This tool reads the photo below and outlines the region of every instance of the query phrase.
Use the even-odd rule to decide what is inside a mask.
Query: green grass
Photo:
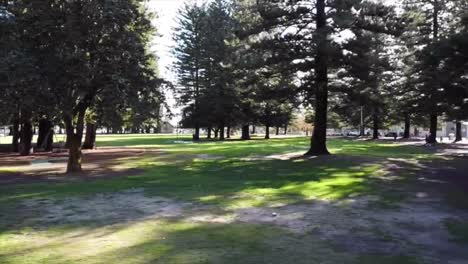
[[[222,155],[236,157],[244,155],[261,154],[272,154],[296,151],[302,151],[306,152],[310,143],[310,138],[306,137],[278,138],[267,140],[260,138],[255,138],[249,141],[230,140],[224,141],[215,141],[203,140],[198,143],[192,143],[189,136],[185,135],[180,136],[164,135],[166,136],[144,135],[100,135],[97,141],[97,146],[125,146],[148,147],[155,147],[166,151],[186,153],[202,153]],[[356,141],[340,139],[332,139],[328,141],[328,147],[331,152],[335,154],[342,154],[360,156],[405,158],[406,157],[423,157],[429,155],[430,152],[422,148],[414,146],[403,146],[391,143],[384,143],[377,141]]]
[[[309,146],[309,137],[282,138],[267,140],[257,139],[249,141],[230,140],[225,142],[207,141],[192,143],[188,137],[149,135],[99,135],[97,143],[99,147],[135,147],[160,149],[162,153],[122,159],[114,161],[127,167],[144,169],[142,173],[112,179],[51,184],[52,183],[0,186],[0,263],[230,263],[414,263],[412,258],[401,256],[361,255],[336,251],[329,245],[312,234],[293,234],[281,229],[261,225],[245,224],[208,224],[192,223],[182,220],[141,220],[129,223],[105,224],[84,223],[74,226],[30,226],[21,220],[20,201],[30,198],[64,198],[109,193],[135,188],[143,188],[148,196],[162,196],[184,201],[209,204],[226,211],[242,208],[302,202],[309,200],[335,200],[367,194],[380,195],[384,201],[395,202],[405,197],[387,193],[381,182],[381,162],[390,159],[418,160],[431,157],[431,153],[422,148],[410,146],[400,146],[390,143],[355,141],[336,139],[330,140],[328,144],[333,156],[308,159],[300,158],[289,160],[264,160],[266,156],[291,152],[304,153]],[[261,160],[245,160],[249,157]]]
[[[98,136],[98,146],[115,146],[150,147],[162,150],[166,154],[124,159],[120,161],[126,166],[146,169],[144,173],[111,180],[53,184],[35,184],[0,187],[0,203],[36,197],[66,197],[76,195],[88,195],[96,193],[113,192],[133,188],[145,188],[148,195],[168,196],[173,198],[217,204],[226,208],[258,206],[274,202],[294,202],[313,199],[339,199],[353,195],[374,193],[373,185],[381,174],[379,165],[372,161],[388,152],[388,157],[394,155],[411,157],[428,155],[424,149],[372,142],[355,142],[347,140],[330,140],[329,147],[335,156],[311,159],[279,160],[262,160],[246,161],[241,158],[248,157],[260,157],[281,153],[295,152],[299,154],[306,151],[309,138],[290,138],[266,140],[238,141],[207,141],[199,143],[179,143],[189,138],[183,137],[146,135],[142,136]],[[210,155],[219,159],[213,160],[195,156],[200,154]],[[355,155],[369,160],[352,159]]]
[[[337,252],[324,242],[313,236],[304,236],[265,226],[246,224],[231,224],[227,225],[191,223],[172,220],[174,221],[143,221],[135,223],[101,227],[95,227],[91,226],[50,228],[46,231],[26,229],[16,233],[0,234],[0,263],[10,264],[45,263],[49,264],[74,263],[130,263],[134,264],[145,263],[322,263],[355,263],[351,254]]]
[[[449,232],[452,236],[454,241],[458,242],[459,243],[468,244],[468,221],[461,221],[453,219],[447,219],[445,222],[446,227]]]

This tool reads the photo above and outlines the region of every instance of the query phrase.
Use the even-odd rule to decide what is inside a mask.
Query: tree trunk
[[[212,135],[211,137],[212,132],[212,128],[210,127],[208,127],[207,132],[207,139],[211,139]]]
[[[417,127],[414,127],[414,135],[415,137],[419,137],[419,131]]]
[[[92,123],[86,123],[86,130],[85,139],[83,144],[82,149],[95,149],[96,141],[96,124]]]
[[[243,125],[241,131],[241,139],[244,140],[250,140],[249,129],[249,125]]]
[[[193,135],[192,140],[197,141],[200,139],[200,127],[198,123],[198,121],[195,125],[195,131]]]
[[[20,137],[19,124],[20,126],[18,117],[13,120],[12,132],[11,130],[12,136],[12,151],[14,152],[18,152],[19,150],[19,139]]]
[[[256,126],[254,125],[252,125],[252,130],[251,134],[256,134]]]
[[[406,112],[405,115],[405,120],[404,133],[403,138],[408,139],[410,138],[410,116],[408,112]]]
[[[43,118],[39,120],[39,123],[38,128],[39,126],[38,132],[38,136],[36,144],[37,149],[38,148],[42,148],[42,146],[43,144],[49,128],[48,124],[48,120]]]
[[[461,122],[457,120],[456,122],[456,126],[455,141],[453,142],[458,142],[462,140],[462,124]]]
[[[378,115],[379,114],[375,113],[373,115],[373,134],[372,138],[374,139],[378,139],[379,137],[379,124]]]
[[[44,150],[45,151],[51,151],[53,148],[53,136],[54,134],[53,125],[51,121],[47,119],[44,118],[39,121],[38,137],[37,141],[36,146],[37,147]]]
[[[362,106],[360,106],[360,136],[363,137],[365,136],[365,132],[364,119],[363,113],[364,107]]]
[[[33,132],[30,112],[25,115],[23,114],[24,118],[22,121],[21,127],[20,138],[19,154],[22,156],[26,156],[31,154],[32,140],[33,136]]]
[[[84,107],[78,111],[76,118],[76,129],[73,123],[74,119],[72,115],[68,115],[64,116],[64,120],[66,128],[67,136],[67,140],[69,139],[70,146],[69,147],[69,157],[67,167],[67,173],[79,172],[82,171],[82,160],[81,143],[83,134],[84,126],[84,119],[86,108]]]
[[[429,136],[428,136],[426,141],[431,144],[436,143],[437,143],[436,137],[437,129],[437,113],[434,111],[433,111],[430,116],[430,127]]]
[[[436,137],[437,129],[437,114],[436,105],[434,102],[433,109],[431,109],[430,118],[430,133],[426,140],[426,142],[431,144],[436,143],[437,143]],[[437,0],[436,0],[432,2],[433,4],[433,12],[432,16],[433,20],[433,40],[432,38],[433,43],[437,43],[438,39],[439,21],[438,23],[439,6]],[[436,73],[437,71],[437,66],[434,66],[434,69]],[[434,76],[434,81],[436,80]],[[431,95],[431,100],[433,100]]]
[[[284,133],[282,134],[287,135],[288,125],[287,123],[284,128]]]
[[[277,125],[275,133],[277,137],[279,134],[279,128]]]
[[[226,138],[228,138],[229,139],[231,135],[231,128],[229,125],[227,128],[226,134]]]
[[[67,173],[79,172],[82,171],[82,159],[81,144],[81,140],[78,136],[78,135],[75,134],[70,137],[69,157],[67,167]]]
[[[270,127],[267,125],[265,129],[265,139],[270,139],[270,132],[269,131]]]
[[[51,126],[47,135],[44,143],[43,148],[45,151],[51,151],[53,150],[54,136],[54,130],[53,125],[51,122]]]
[[[222,124],[219,129],[219,132],[220,140],[225,140],[225,129],[224,124]]]
[[[214,130],[214,138],[217,139],[218,139],[219,128],[218,128]]]
[[[316,30],[318,33],[316,37],[318,38],[317,43],[317,51],[315,59],[316,86],[315,99],[315,111],[314,130],[311,139],[311,145],[309,150],[305,155],[329,155],[326,145],[327,112],[328,106],[328,53],[328,35],[326,25],[325,0],[316,0]]]

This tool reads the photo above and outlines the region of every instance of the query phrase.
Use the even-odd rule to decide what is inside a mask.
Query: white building
[[[454,122],[444,122],[442,125],[442,130],[438,131],[438,136],[451,137],[455,137],[456,129],[456,123]],[[468,122],[464,121],[462,121],[461,131],[462,135],[462,137],[468,137]],[[439,131],[440,133],[440,135],[439,136]]]

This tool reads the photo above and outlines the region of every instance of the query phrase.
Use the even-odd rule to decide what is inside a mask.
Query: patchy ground
[[[83,166],[84,172],[77,175],[65,175],[68,156],[68,152],[48,153],[38,153],[28,156],[20,156],[14,153],[0,153],[0,184],[11,184],[56,181],[54,182],[77,180],[85,180],[105,178],[120,176],[127,176],[130,174],[136,174],[142,172],[137,168],[130,168],[122,166],[124,159],[141,157],[147,155],[156,155],[162,152],[154,149],[136,148],[102,148],[95,150],[83,150]]]
[[[67,195],[52,185],[41,189],[23,189],[0,200],[7,203],[0,207],[0,263],[28,263],[26,259],[49,263],[106,263],[118,261],[122,263],[448,263],[457,264],[468,263],[468,245],[465,234],[468,223],[468,209],[465,197],[468,192],[466,145],[448,145],[433,147],[416,146],[424,149],[406,149],[412,156],[394,151],[393,146],[378,146],[368,150],[376,155],[337,155],[329,157],[302,158],[299,150],[287,151],[279,154],[255,152],[232,156],[227,152],[173,152],[156,148],[110,148],[84,154],[89,168],[100,172],[76,176],[77,182],[86,179],[106,179],[98,185],[80,186],[87,189],[86,195]],[[20,173],[16,172],[15,177],[33,177],[40,182],[59,184],[51,181],[62,175],[63,166],[50,165],[51,175],[45,169],[29,168],[34,160],[63,158],[63,153],[49,157],[15,158],[8,166],[26,168]],[[14,188],[33,182],[16,180],[7,182]],[[130,167],[137,169],[127,181],[117,171],[128,173]],[[361,151],[364,145],[353,145],[352,151]],[[12,157],[0,157],[0,161],[6,161]],[[73,182],[62,189],[75,186]],[[437,158],[429,158],[428,153]]]

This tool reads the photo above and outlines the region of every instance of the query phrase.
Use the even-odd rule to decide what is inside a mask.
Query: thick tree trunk
[[[65,148],[69,149],[71,144],[71,138],[68,134],[67,132],[66,135]]]
[[[277,125],[275,133],[277,137],[279,134],[279,128]]]
[[[198,123],[198,121],[195,125],[195,131],[193,135],[192,140],[197,141],[200,139],[200,127]]]
[[[270,130],[269,132],[270,128],[268,125],[267,125],[265,129],[265,139],[270,139]]]
[[[211,139],[212,135],[212,128],[210,127],[208,127],[207,132],[207,139]]]
[[[83,144],[82,149],[95,149],[96,143],[96,124],[92,123],[86,123],[86,130],[85,139]]]
[[[430,144],[437,143],[436,137],[437,129],[437,113],[434,111],[433,111],[430,116],[430,128],[429,135],[427,138],[427,143],[432,143]]]
[[[288,128],[288,124],[286,124],[284,128],[284,133],[282,134],[287,135]]]
[[[373,134],[372,138],[374,139],[378,139],[379,137],[379,122],[378,115],[379,114],[375,113],[373,115]]]
[[[17,118],[16,117],[13,121],[12,132],[11,130],[12,136],[12,151],[14,152],[18,152],[19,150],[19,146],[20,130],[19,125],[20,127],[19,119]]]
[[[256,126],[254,125],[252,125],[252,130],[251,134],[256,134]]]
[[[32,141],[33,135],[32,123],[31,122],[30,114],[26,114],[26,115],[22,121],[21,128],[20,137],[19,154],[23,156],[26,156],[31,154]]]
[[[39,122],[38,137],[36,146],[41,149],[45,151],[51,151],[53,148],[53,136],[54,134],[53,125],[51,121],[47,119],[41,119]]]
[[[456,121],[456,126],[455,141],[453,142],[458,142],[462,140],[462,123],[460,121]]]
[[[229,139],[231,135],[231,128],[229,125],[227,128],[226,134],[226,138],[228,138]]]
[[[406,112],[405,115],[405,120],[404,133],[403,138],[408,139],[410,138],[410,116],[408,112]]]
[[[315,99],[315,111],[314,130],[311,139],[311,145],[309,150],[305,155],[329,155],[326,145],[327,112],[328,108],[328,51],[328,35],[326,25],[325,0],[316,0],[316,31],[320,34],[317,34],[317,53],[315,59],[316,86]]]
[[[54,136],[54,131],[53,124],[49,130],[49,133],[47,135],[44,143],[43,148],[45,151],[51,151],[53,150]]]
[[[249,125],[243,125],[241,131],[241,139],[244,140],[250,140],[249,129]]]
[[[74,119],[72,115],[68,115],[64,117],[64,121],[66,126],[67,138],[70,144],[69,149],[69,157],[67,167],[67,173],[79,172],[82,171],[82,158],[81,143],[83,134],[84,126],[84,119],[86,108],[84,107],[78,111],[76,118],[76,129],[73,123]]]
[[[81,143],[81,139],[75,134],[70,137],[69,157],[67,167],[67,173],[79,172],[82,171],[82,160]]]
[[[218,139],[219,128],[218,128],[214,130],[214,138],[217,139]]]
[[[37,149],[38,148],[42,148],[42,146],[46,137],[49,128],[48,124],[48,120],[46,119],[40,119],[39,122],[38,136],[36,144]]]
[[[225,140],[225,129],[224,124],[222,124],[219,129],[219,134],[220,140]]]

